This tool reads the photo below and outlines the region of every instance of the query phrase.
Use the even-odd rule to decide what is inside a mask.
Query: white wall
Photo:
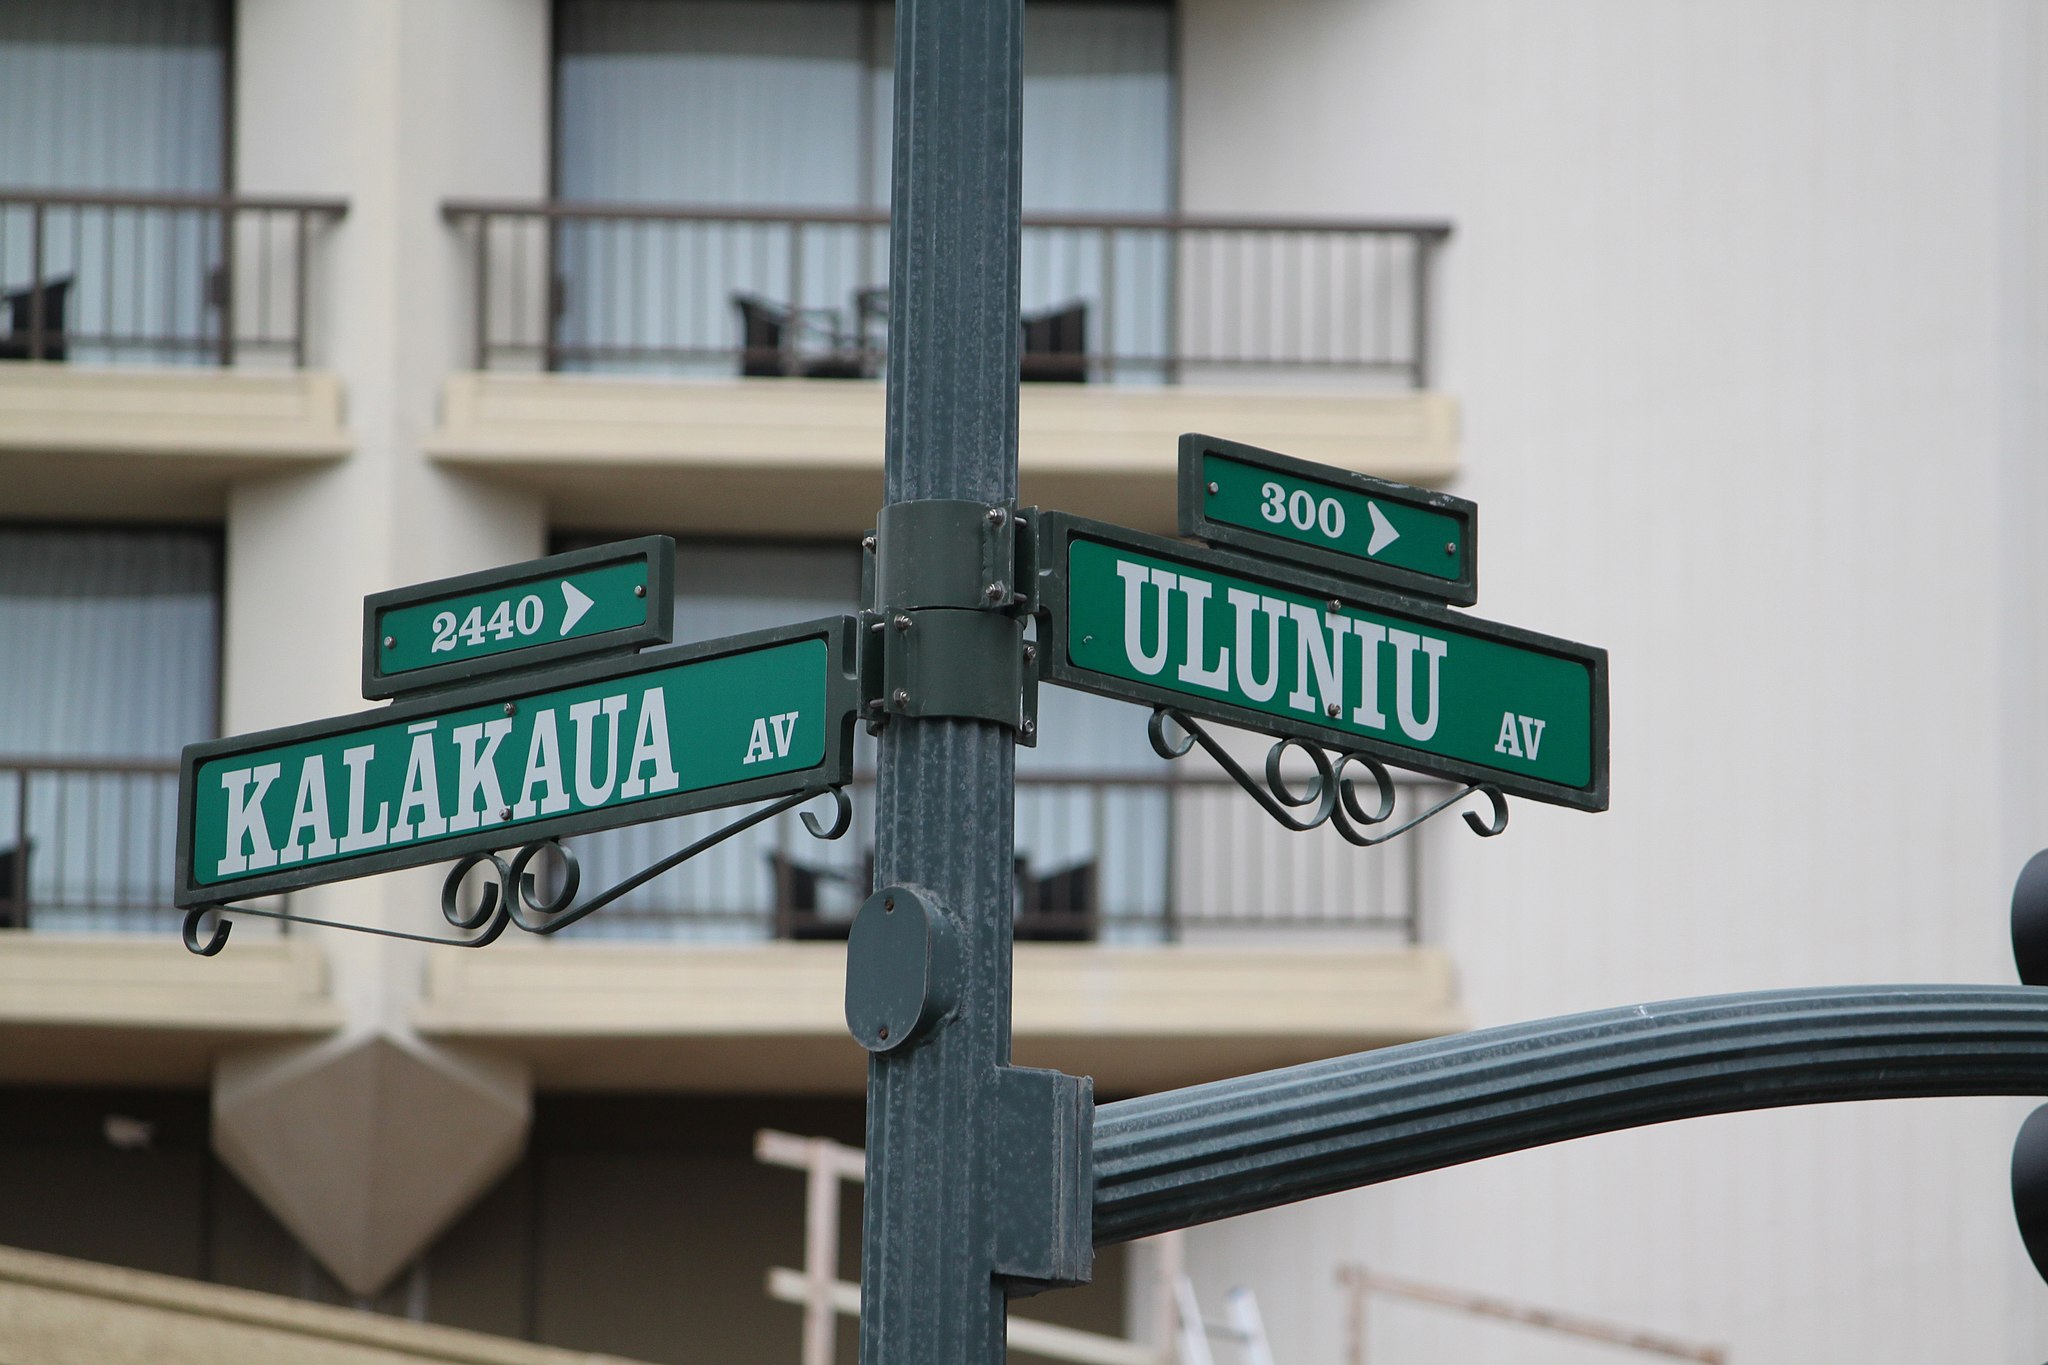
[[[1633,0],[1189,0],[1185,12],[1185,202],[1188,209],[1449,216],[1458,232],[1442,257],[1436,381],[1463,405],[1469,474],[1457,487],[1483,507],[1480,615],[1606,645],[1613,653],[1613,811],[1594,817],[1518,803],[1505,838],[1438,840],[1430,920],[1461,966],[1466,1004],[1481,1025],[1678,995],[1804,984],[2013,980],[2004,922],[2012,880],[2027,853],[2048,843],[2043,482],[2048,7],[2035,0],[1640,2]],[[2048,1292],[2027,1265],[2012,1224],[2004,1170],[2024,1101],[1905,1102],[1723,1118],[1569,1144],[1251,1219],[1194,1238],[1194,1272],[1212,1298],[1234,1281],[1258,1288],[1281,1362],[1339,1360],[1344,1321],[1331,1267],[1339,1259],[1730,1344],[1735,1362],[2035,1360],[2048,1345]],[[1371,1360],[1592,1361],[1625,1356],[1392,1305],[1375,1312]]]

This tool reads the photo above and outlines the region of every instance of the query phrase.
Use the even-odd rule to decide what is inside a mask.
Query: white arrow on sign
[[[1399,533],[1389,521],[1376,502],[1368,501],[1367,505],[1373,527],[1367,550],[1368,556],[1374,556],[1398,538]]]
[[[593,599],[565,580],[561,585],[567,611],[558,634],[565,637],[594,603]]]

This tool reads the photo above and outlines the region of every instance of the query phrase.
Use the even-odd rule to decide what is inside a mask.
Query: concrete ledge
[[[537,1089],[649,1089],[768,1093],[859,1093],[865,1082],[865,1055],[847,1035],[842,1017],[844,950],[842,945],[782,943],[739,947],[499,945],[486,954],[434,955],[414,1025],[425,1036],[492,1044],[529,1061]],[[1138,1094],[1462,1029],[1447,959],[1433,949],[1384,950],[1191,947],[1125,948],[1023,944],[1016,951],[1014,1031],[1017,1062],[1093,1075],[1102,1094]]]
[[[658,525],[675,529],[801,535],[854,534],[870,526],[881,497],[885,410],[880,382],[778,379],[644,381],[577,375],[470,373],[450,377],[444,389],[442,425],[425,447],[441,463],[489,473],[545,494],[553,523],[601,529]],[[1020,396],[1020,456],[1023,499],[1159,532],[1174,529],[1177,437],[1187,430],[1209,431],[1383,477],[1431,485],[1449,481],[1457,471],[1456,405],[1440,394],[1319,389],[1028,385]]]
[[[372,1365],[630,1365],[619,1358],[538,1346],[508,1339],[155,1274],[0,1247],[0,1359],[42,1365]]]
[[[34,515],[145,516],[216,515],[231,478],[313,465],[346,457],[355,444],[342,423],[342,385],[332,374],[144,367],[95,369],[48,362],[0,365],[0,479],[7,481],[9,510]]]
[[[324,961],[317,947],[306,940],[236,941],[232,951],[206,960],[189,955],[175,937],[81,937],[8,930],[0,935],[0,1083],[205,1085],[216,1055],[251,1043],[316,1036],[339,1028],[343,1013],[328,994]]]

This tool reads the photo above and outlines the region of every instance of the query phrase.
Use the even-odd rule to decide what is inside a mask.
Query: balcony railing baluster
[[[1423,889],[1419,834],[1365,854],[1247,818],[1243,796],[1224,776],[1170,771],[1158,775],[1020,774],[1017,833],[1019,936],[1162,944],[1249,931],[1345,930],[1378,932],[1386,942],[1416,942]],[[175,932],[180,917],[172,907],[177,762],[0,757],[0,801],[10,792],[12,848],[0,847],[0,925],[55,930]],[[576,938],[835,937],[867,893],[873,864],[864,839],[824,846],[799,835],[792,815],[759,828],[622,900],[575,930]],[[689,818],[579,837],[574,843],[587,879],[612,881],[645,865],[688,838]],[[852,792],[858,811],[872,810],[872,779],[862,778]]]
[[[336,221],[346,213],[345,201],[206,195],[0,190],[0,289],[10,297],[0,335],[0,359],[185,361],[229,367],[252,352],[303,368],[307,357],[309,242],[311,224]],[[270,276],[277,219],[292,219],[294,238],[289,326],[274,331]],[[25,215],[29,227],[26,260],[9,252],[9,220]],[[254,317],[238,317],[237,300],[246,294],[255,300]],[[120,249],[125,229],[130,248]]]
[[[880,377],[882,338],[861,335],[861,322],[885,314],[887,213],[880,211],[458,200],[442,206],[447,221],[476,231],[478,367],[664,368],[689,375],[738,374],[746,347],[735,299],[752,294],[787,312],[786,374]],[[1023,220],[1024,313],[1046,321],[1033,366],[1043,378],[1185,382],[1228,369],[1299,370],[1412,384],[1426,374],[1429,247],[1450,234],[1448,223],[1398,220],[1330,221],[1096,214],[1029,215]],[[565,317],[531,318],[517,300],[537,296],[555,277],[567,282]],[[539,228],[551,243],[544,266],[492,239]],[[1403,303],[1411,314],[1405,338],[1394,334]],[[843,278],[840,262],[856,261],[857,278]],[[1059,350],[1043,350],[1042,337],[1058,337]]]

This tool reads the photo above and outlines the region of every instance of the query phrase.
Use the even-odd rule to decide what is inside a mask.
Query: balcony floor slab
[[[95,368],[45,362],[0,365],[0,476],[7,515],[106,518],[218,517],[232,479],[327,463],[349,455],[355,443],[343,424],[341,383],[333,374],[301,371],[216,370],[195,368]]]
[[[205,1085],[219,1056],[252,1044],[318,1036],[340,1027],[342,1012],[329,995],[325,963],[316,945],[306,941],[236,941],[233,951],[208,960],[189,955],[173,933],[158,937],[86,937],[26,931],[0,931],[0,1084]]]
[[[842,1017],[844,945],[784,943],[743,946],[499,945],[484,954],[434,954],[414,1026],[423,1036],[499,1047],[527,1060],[540,1090],[661,1090],[740,1093],[858,1094],[865,1084],[865,1056],[848,1035]],[[1448,961],[1438,950],[1257,947],[1114,947],[1020,944],[1015,955],[1014,1053],[1017,1063],[1093,1075],[1101,1095],[1141,1093],[1456,1031],[1466,1024],[1456,1004]]]
[[[485,372],[452,376],[444,387],[443,422],[425,446],[435,460],[544,493],[552,523],[594,529],[669,529],[710,533],[808,536],[857,534],[870,526],[881,500],[884,435],[883,387],[879,381],[759,379],[653,381],[596,376]],[[1398,481],[1435,485],[1453,480],[1458,468],[1456,405],[1444,394],[1293,387],[1254,388],[1030,384],[1019,398],[1022,499],[1158,532],[1175,528],[1177,438],[1185,431],[1206,431]]]

